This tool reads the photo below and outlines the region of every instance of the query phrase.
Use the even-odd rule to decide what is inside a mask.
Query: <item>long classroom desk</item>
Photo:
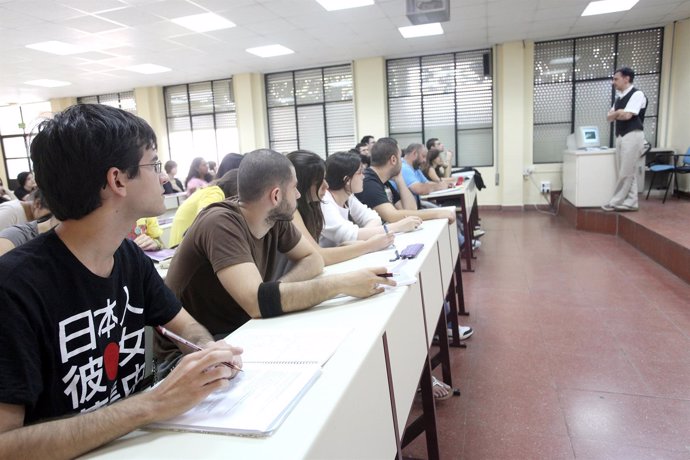
[[[449,226],[445,220],[424,221],[421,230],[396,236],[396,246],[400,249],[411,243],[424,242],[425,246],[417,258],[405,262],[405,269],[418,275],[419,282],[410,286],[397,288],[367,299],[333,299],[308,310],[271,319],[251,320],[242,327],[258,332],[286,328],[319,328],[340,326],[353,329],[324,367],[322,374],[274,434],[266,438],[258,438],[140,429],[88,454],[86,458],[125,458],[129,460],[159,458],[343,458],[374,459],[400,457],[401,438],[425,361],[457,256],[457,246],[451,244],[457,238],[455,225]],[[336,274],[363,267],[385,265],[391,267],[392,248],[329,267],[324,271],[328,274]]]

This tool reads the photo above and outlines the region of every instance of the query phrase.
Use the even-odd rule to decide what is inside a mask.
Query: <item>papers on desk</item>
[[[448,188],[435,191],[430,193],[426,195],[423,196],[425,197],[430,197],[448,194],[453,194],[451,193],[462,191],[464,188],[463,184],[458,186],[456,186]]]
[[[331,357],[352,329],[339,327],[317,329],[261,329],[241,328],[227,337],[226,342],[243,347],[243,370],[231,381],[229,390],[212,394],[198,405],[183,414],[168,420],[150,426],[156,428],[251,436],[270,436],[279,426],[321,373],[321,368]]]
[[[316,364],[322,366],[327,362],[347,336],[352,332],[352,328],[333,327],[317,329],[293,328],[289,330],[277,329],[263,329],[259,332],[248,328],[241,328],[225,338],[226,343],[244,348],[242,358],[244,363],[259,362]]]
[[[250,436],[270,436],[280,425],[301,398],[309,389],[322,372],[319,365],[246,363],[242,371],[230,383],[229,389],[213,393],[198,405],[186,412],[169,420],[149,425],[154,428]]]

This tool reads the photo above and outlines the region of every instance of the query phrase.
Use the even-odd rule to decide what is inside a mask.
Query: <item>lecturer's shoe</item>
[[[634,211],[638,211],[639,208],[637,206],[619,205],[618,206],[614,206],[614,208],[616,211],[627,212]]]
[[[606,204],[601,206],[601,209],[607,212],[615,211],[616,209],[615,207],[609,204]]]

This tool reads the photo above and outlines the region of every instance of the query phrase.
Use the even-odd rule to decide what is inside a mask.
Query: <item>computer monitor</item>
[[[576,142],[576,146],[578,149],[595,148],[600,147],[600,143],[599,130],[597,126],[578,126],[575,132]]]

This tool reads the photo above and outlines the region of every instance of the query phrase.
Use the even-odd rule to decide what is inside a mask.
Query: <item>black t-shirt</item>
[[[363,192],[356,194],[357,199],[362,203],[373,209],[383,203],[389,203],[394,204],[400,201],[400,194],[391,185],[388,181],[383,183],[376,172],[371,168],[364,169]]]
[[[44,419],[93,410],[131,394],[137,382],[143,377],[145,362],[144,326],[165,324],[177,316],[181,306],[156,272],[150,259],[131,241],[125,239],[114,255],[114,266],[110,276],[104,279],[92,273],[70,252],[53,230],[40,236],[0,258],[0,381],[0,402],[25,406],[25,424]]]

